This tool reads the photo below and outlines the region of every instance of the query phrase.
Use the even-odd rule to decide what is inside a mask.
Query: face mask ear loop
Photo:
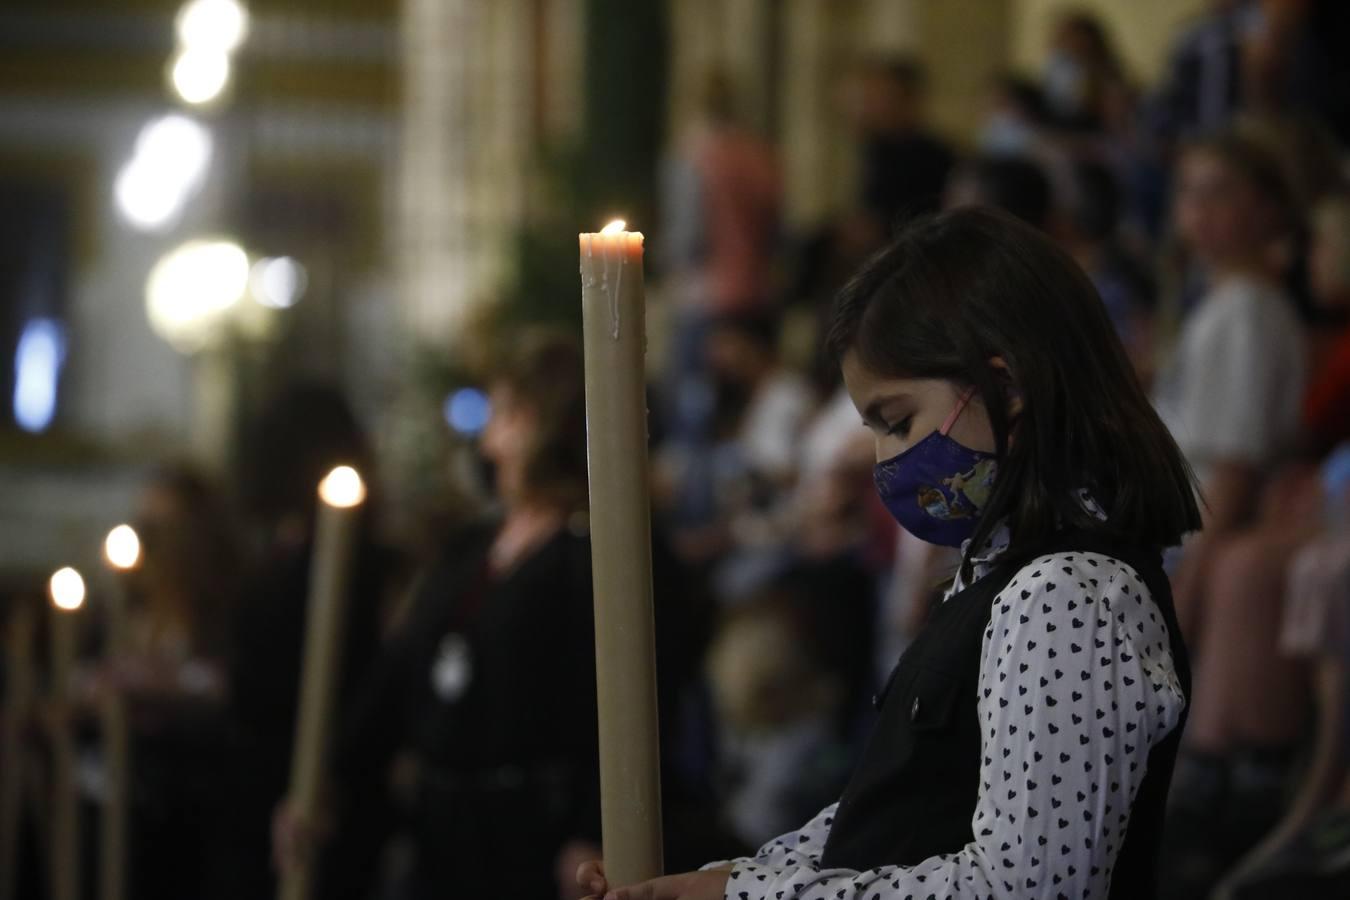
[[[939,430],[940,435],[946,436],[975,393],[975,389],[971,388],[962,394],[958,402],[949,415]]]

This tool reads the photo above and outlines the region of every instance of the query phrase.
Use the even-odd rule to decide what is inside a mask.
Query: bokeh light
[[[64,567],[55,572],[49,580],[49,594],[54,605],[62,610],[73,611],[79,609],[83,604],[86,593],[84,580],[78,571],[70,567]]]
[[[488,397],[481,389],[466,387],[455,391],[446,398],[443,408],[443,415],[448,425],[456,432],[468,436],[478,435],[486,427],[491,415],[491,407]]]
[[[303,266],[290,257],[264,258],[255,263],[250,273],[250,288],[258,303],[271,309],[287,309],[294,305],[303,294],[307,285],[307,274]]]
[[[55,319],[31,319],[23,329],[16,348],[13,411],[16,423],[25,430],[32,433],[42,432],[49,426],[55,414],[59,373],[65,357],[65,332]]]
[[[364,500],[366,492],[364,484],[360,476],[354,468],[345,465],[336,467],[330,471],[320,484],[319,489],[320,498],[328,505],[340,508],[349,508],[360,504]]]
[[[171,67],[171,78],[174,89],[184,102],[194,105],[208,104],[221,95],[229,81],[231,66],[228,54],[216,49],[187,47],[178,54]]]
[[[249,261],[244,250],[230,240],[191,241],[170,252],[155,265],[148,279],[146,296],[147,312],[152,328],[165,340],[182,352],[193,352],[206,346],[216,335],[221,318],[245,293],[249,272]]]
[[[159,230],[171,224],[203,181],[212,155],[212,139],[209,131],[199,123],[183,115],[171,114],[152,121],[140,131],[132,158],[119,174],[114,187],[115,200],[120,211],[131,224],[143,230]]]
[[[180,43],[188,49],[211,50],[220,53],[229,53],[238,47],[246,35],[248,23],[248,11],[236,0],[192,0],[181,9],[177,18],[177,32]]]
[[[139,564],[141,556],[141,544],[138,534],[130,525],[122,524],[111,529],[106,538],[104,547],[105,557],[111,566],[120,570],[132,570]]]

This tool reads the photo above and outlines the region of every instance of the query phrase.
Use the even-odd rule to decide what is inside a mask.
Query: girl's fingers
[[[661,877],[605,894],[604,900],[722,900],[730,872],[726,870],[711,870],[702,872],[693,872]]]
[[[603,862],[598,860],[592,860],[581,864],[577,870],[576,879],[577,885],[597,895],[604,895],[608,886],[604,875]]]
[[[680,886],[683,880],[682,876],[666,876],[614,891],[607,895],[604,900],[679,900],[681,895]]]

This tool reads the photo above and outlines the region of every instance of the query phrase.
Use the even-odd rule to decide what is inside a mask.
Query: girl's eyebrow
[[[911,399],[907,392],[900,392],[886,396],[875,398],[869,402],[862,412],[864,424],[885,424],[880,412],[882,407],[897,401]]]

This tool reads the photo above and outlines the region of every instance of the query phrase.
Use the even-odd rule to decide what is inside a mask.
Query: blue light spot
[[[462,388],[451,394],[444,403],[443,414],[448,425],[458,433],[469,436],[477,435],[484,429],[491,415],[490,403],[485,393],[477,388]]]
[[[19,339],[15,359],[15,384],[13,400],[14,417],[19,426],[30,432],[41,432],[49,426],[55,414],[59,371],[64,360],[65,344],[62,328],[56,321],[49,319],[33,319],[27,323]]]

